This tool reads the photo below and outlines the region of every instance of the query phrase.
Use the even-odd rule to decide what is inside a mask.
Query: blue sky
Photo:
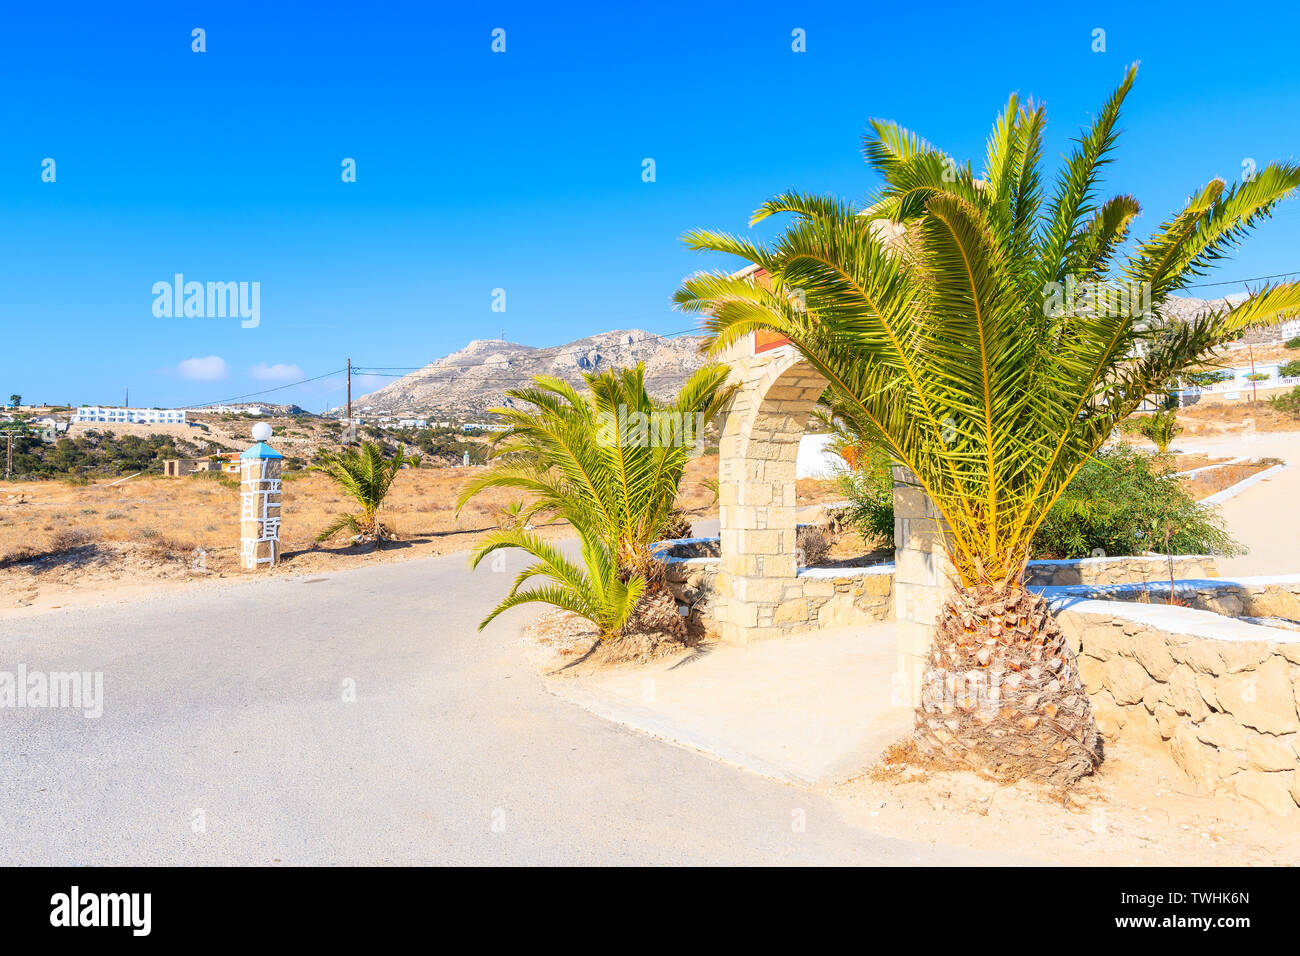
[[[217,402],[338,369],[349,356],[360,366],[418,366],[481,337],[548,345],[616,327],[673,333],[692,326],[668,301],[685,273],[726,262],[686,251],[678,237],[692,227],[744,230],[751,209],[786,187],[863,199],[875,184],[858,151],[868,117],[895,118],[961,158],[981,156],[989,125],[1013,89],[1047,101],[1050,156],[1061,153],[1135,59],[1143,63],[1107,189],[1135,193],[1145,209],[1138,232],[1149,230],[1211,176],[1239,179],[1243,164],[1300,155],[1300,71],[1292,47],[1300,25],[1297,7],[1257,16],[1220,5],[1145,12],[1132,3],[1069,9],[937,4],[659,4],[558,11],[501,3],[470,12],[454,5],[128,4],[9,5],[0,17],[0,95],[6,99],[0,145],[1,391],[47,402],[120,403],[126,385],[136,406]],[[260,282],[260,325],[243,329],[237,318],[155,317],[152,285],[179,272],[188,280]],[[1226,280],[1300,270],[1300,202],[1291,203],[1212,278]],[[318,411],[343,400],[340,376],[266,395]],[[506,29],[506,53],[491,53],[492,29]],[[341,182],[343,158],[356,159],[357,182]],[[206,53],[191,52],[193,28],[206,30]],[[793,29],[806,30],[806,53],[791,51]],[[1092,53],[1093,29],[1106,30],[1106,52]],[[506,289],[506,313],[491,311],[495,288]],[[44,158],[55,159],[56,182],[41,182]],[[656,161],[656,182],[641,181],[645,157]]]

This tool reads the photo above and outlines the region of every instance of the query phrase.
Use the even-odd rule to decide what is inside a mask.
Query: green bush
[[[1150,551],[1175,554],[1240,554],[1245,551],[1224,529],[1218,511],[1197,505],[1172,473],[1159,470],[1151,458],[1121,444],[1092,458],[1081,468],[1038,529],[1031,545],[1031,558],[1085,558],[1099,551],[1112,556],[1138,555]],[[851,506],[846,511],[847,520],[866,537],[876,541],[883,538],[893,547],[893,499],[889,472],[871,464],[848,473],[842,481]],[[1300,386],[1296,390],[1297,411],[1300,415]]]
[[[1294,350],[1300,350],[1300,336],[1295,336],[1285,341],[1284,345],[1287,349]]]
[[[880,446],[870,446],[860,453],[854,466],[839,477],[839,486],[848,502],[843,514],[846,522],[857,530],[867,544],[894,547],[894,519],[893,484],[889,457]]]
[[[1194,372],[1186,374],[1184,378],[1188,385],[1202,387],[1216,384],[1233,378],[1233,373],[1225,370],[1210,370],[1212,371]]]
[[[1135,555],[1150,551],[1175,554],[1212,554],[1231,555],[1245,552],[1224,529],[1218,511],[1202,507],[1187,494],[1178,478],[1169,472],[1158,471],[1151,459],[1121,444],[1092,458],[1081,468],[1038,529],[1031,545],[1034,558],[1084,558],[1099,550],[1108,555]]]
[[[1284,378],[1300,376],[1300,360],[1290,360],[1279,367],[1278,373],[1280,377]]]
[[[1271,406],[1284,414],[1294,417],[1300,417],[1300,386],[1296,386],[1289,392],[1275,396],[1269,400]]]

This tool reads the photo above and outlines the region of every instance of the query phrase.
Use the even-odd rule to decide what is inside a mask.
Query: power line
[[[280,391],[300,385],[316,381],[346,371],[343,369],[338,369],[316,376],[273,388],[220,400],[206,403],[181,406],[178,408],[199,409],[214,405],[225,404],[227,403]]]
[[[1300,271],[1287,272],[1264,276],[1214,282],[1193,284],[1182,287],[1186,289],[1215,287],[1219,286],[1244,284],[1248,282],[1261,281],[1300,275]]]

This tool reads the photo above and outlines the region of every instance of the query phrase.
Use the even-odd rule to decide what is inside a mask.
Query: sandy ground
[[[1091,866],[1183,866],[1300,865],[1300,827],[1234,795],[1196,793],[1194,785],[1166,754],[1111,742],[1101,770],[1064,795],[1050,793],[1029,784],[1000,785],[966,773],[875,770],[831,786],[825,791],[841,801],[848,819],[872,832],[976,849],[1002,849],[1057,863]]]
[[[238,489],[235,480],[223,482],[204,477],[141,477],[122,482],[100,481],[85,485],[57,481],[0,483],[0,617],[62,606],[78,606],[122,600],[151,589],[171,590],[248,576],[238,565]],[[351,509],[350,503],[323,474],[315,472],[291,474],[284,483],[282,540],[283,562],[276,570],[255,573],[290,576],[471,550],[486,534],[500,526],[501,509],[517,497],[508,491],[485,492],[457,514],[454,503],[462,486],[478,468],[424,468],[404,470],[396,479],[382,513],[386,523],[395,528],[400,538],[378,550],[352,547],[343,534],[320,545],[313,538],[337,514]],[[714,494],[703,482],[716,475],[717,457],[706,456],[690,461],[677,503],[692,521],[717,518]],[[800,501],[837,500],[840,495],[833,482],[800,481]],[[537,527],[538,534],[550,538],[570,534],[566,525]]]

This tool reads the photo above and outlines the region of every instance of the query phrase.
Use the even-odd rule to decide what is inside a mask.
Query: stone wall
[[[781,636],[820,629],[887,620],[893,617],[893,565],[881,565],[867,568],[821,568],[801,569],[793,580],[784,584],[781,600],[774,611],[772,626]],[[684,613],[697,616],[706,633],[719,635],[717,591],[721,560],[717,557],[669,557],[665,559],[667,585]]]
[[[1176,762],[1203,791],[1232,791],[1282,815],[1293,813],[1300,804],[1300,632],[1264,627],[1189,608],[1079,599],[1067,596],[1052,599],[1060,622],[1078,657],[1081,674],[1103,734],[1167,748]]]
[[[1286,575],[1216,579],[1211,578],[1173,581],[1172,586],[1177,605],[1235,618],[1277,619],[1272,626],[1287,626],[1287,622],[1300,622],[1300,575]],[[1044,589],[1044,594],[1054,599],[1091,599],[1168,605],[1171,588],[1170,581],[1109,585],[1081,585]]]
[[[1215,557],[1207,555],[1180,555],[1176,556],[1149,555],[1145,556],[1124,556],[1061,560],[1037,560],[1028,562],[1026,570],[1026,583],[1033,587],[1090,584],[1110,585],[1122,583],[1194,578],[1217,578],[1218,572]]]

